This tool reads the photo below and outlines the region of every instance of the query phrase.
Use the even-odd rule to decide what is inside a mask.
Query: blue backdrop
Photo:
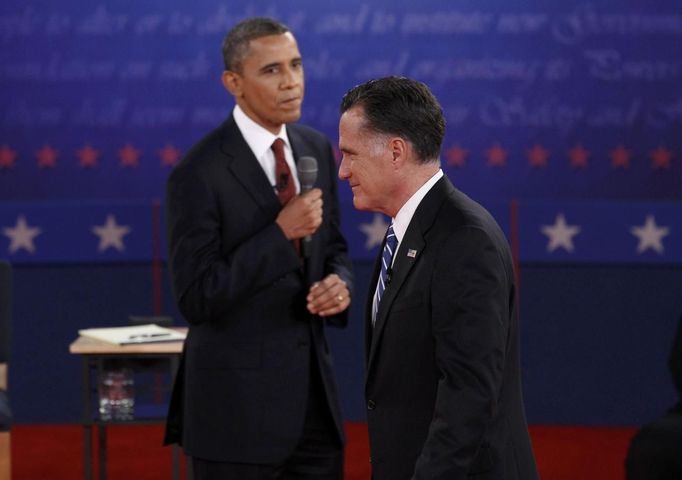
[[[307,90],[303,120],[337,139],[338,105],[342,94],[353,85],[378,76],[402,74],[427,82],[443,104],[448,123],[443,162],[446,169],[463,189],[478,197],[680,198],[682,194],[681,137],[682,109],[682,19],[678,1],[662,0],[654,5],[641,1],[577,3],[553,1],[535,5],[524,2],[419,1],[329,2],[180,1],[112,2],[9,0],[0,5],[0,146],[0,199],[100,198],[150,198],[162,196],[165,177],[178,155],[228,115],[233,103],[219,81],[222,65],[220,46],[225,32],[246,15],[263,14],[278,16],[296,32],[305,63]]]
[[[682,282],[682,12],[675,0],[610,2],[406,1],[203,1],[89,2],[81,1],[9,0],[0,4],[0,256],[11,260],[17,273],[11,381],[18,421],[60,421],[77,419],[78,364],[65,352],[78,327],[124,323],[129,313],[174,312],[167,286],[150,267],[165,257],[162,204],[166,177],[183,152],[228,115],[234,103],[220,85],[222,37],[231,26],[248,15],[275,15],[295,31],[304,59],[307,92],[302,121],[323,131],[336,143],[339,99],[348,88],[368,79],[397,73],[427,82],[442,103],[448,123],[441,164],[456,186],[488,206],[509,236],[521,268],[524,379],[529,416],[535,422],[628,424],[646,421],[675,399],[664,361],[682,303],[679,287]],[[347,417],[362,420],[361,307],[371,263],[386,225],[383,217],[353,210],[348,187],[340,185],[343,227],[350,243],[360,285],[350,329],[333,336]]]

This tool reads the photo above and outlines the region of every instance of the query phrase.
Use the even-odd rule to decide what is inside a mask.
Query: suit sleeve
[[[327,157],[329,164],[329,173],[328,188],[325,194],[325,203],[329,203],[328,239],[323,247],[324,251],[324,276],[335,273],[346,282],[352,300],[353,297],[353,276],[351,264],[348,254],[347,243],[341,232],[340,213],[337,191],[336,165],[334,161],[331,145],[327,142]],[[347,325],[350,307],[343,312],[326,318],[326,322],[331,326],[342,327]]]
[[[167,207],[170,270],[174,291],[180,311],[189,323],[197,324],[217,318],[286,274],[299,268],[299,260],[293,248],[273,219],[263,221],[262,226],[245,238],[233,239],[229,251],[224,251],[226,243],[221,235],[229,226],[223,225],[224,220],[213,179],[207,173],[186,167],[174,170],[168,182],[166,199]]]
[[[474,459],[482,447],[483,436],[495,415],[503,378],[506,345],[509,328],[509,278],[498,247],[483,229],[471,227],[464,227],[455,232],[439,249],[433,272],[431,297],[432,309],[432,333],[435,346],[436,364],[440,376],[434,413],[426,441],[415,468],[414,479],[424,480],[451,479],[465,479],[470,472]]]

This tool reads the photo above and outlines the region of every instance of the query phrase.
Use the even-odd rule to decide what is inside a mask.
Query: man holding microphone
[[[181,444],[192,459],[195,479],[341,479],[343,475],[343,427],[330,355],[324,331],[324,325],[345,326],[350,302],[352,279],[346,243],[340,232],[334,160],[329,142],[320,132],[294,124],[300,117],[304,91],[303,64],[295,38],[285,25],[268,18],[252,18],[241,22],[228,33],[223,44],[224,63],[223,84],[237,104],[228,120],[196,144],[169,176],[167,198],[170,273],[177,305],[190,326],[171,402],[165,442]]]

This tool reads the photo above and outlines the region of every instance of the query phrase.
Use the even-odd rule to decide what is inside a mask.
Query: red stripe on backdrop
[[[530,432],[541,478],[545,480],[621,480],[625,477],[623,464],[629,443],[636,429],[631,427],[595,427],[531,426]],[[83,477],[83,435],[80,425],[15,425],[11,433],[13,480],[49,479],[54,480],[70,480]],[[162,447],[163,427],[159,425],[146,426],[114,426],[108,428],[108,467],[109,478],[134,478],[138,480],[155,480],[161,478],[171,478],[171,448]],[[347,423],[348,444],[346,450],[345,480],[366,480],[370,479],[369,449],[367,439],[367,429],[365,423]]]
[[[623,480],[625,476],[624,462],[629,444],[637,429],[633,427],[586,427],[556,426],[531,426],[530,431],[539,471],[542,480]]]

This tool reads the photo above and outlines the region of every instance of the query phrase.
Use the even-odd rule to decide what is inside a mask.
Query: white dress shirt
[[[423,199],[433,186],[443,175],[442,169],[439,169],[426,183],[419,188],[401,208],[396,215],[396,217],[392,219],[394,232],[399,245],[403,238],[414,214],[417,208]],[[395,262],[395,254],[393,259]]]
[[[298,178],[296,165],[294,161],[292,149],[288,137],[286,129],[286,125],[282,125],[279,133],[275,135],[270,132],[246,115],[240,107],[236,105],[233,111],[233,116],[238,127],[248,145],[261,166],[274,190],[276,185],[275,172],[275,158],[271,147],[273,143],[277,138],[281,138],[284,142],[284,151],[286,161],[291,171],[291,174],[295,183],[296,193],[300,193],[300,186]]]
[[[400,245],[415,212],[422,200],[434,185],[443,175],[442,169],[439,169],[435,174],[416,191],[400,209],[396,215],[392,220],[393,229],[397,242],[396,249],[393,255],[391,266],[395,262]],[[377,299],[378,281],[374,294],[372,313],[374,315],[377,310],[376,303]],[[373,324],[375,320],[373,317]]]

